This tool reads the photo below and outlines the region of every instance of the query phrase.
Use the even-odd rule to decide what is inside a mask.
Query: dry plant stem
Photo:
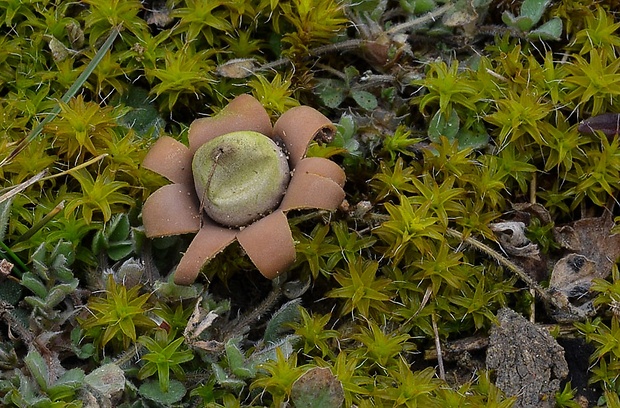
[[[581,319],[585,318],[584,312],[575,308],[570,304],[564,304],[559,302],[557,298],[551,296],[520,267],[498,252],[487,245],[471,237],[464,238],[462,233],[453,229],[448,228],[446,231],[448,235],[457,238],[492,257],[498,262],[516,275],[520,279],[546,303],[554,306],[559,310],[563,310]]]
[[[503,26],[495,25],[482,25],[477,28],[479,35],[484,35],[492,37],[499,36],[504,36],[506,33],[512,37],[520,38],[524,38],[524,34],[517,29]]]
[[[342,80],[346,80],[346,75],[342,72],[328,65],[319,63],[315,63],[315,67],[324,71],[328,72],[338,78]]]
[[[110,154],[104,153],[70,169],[63,171],[59,173],[44,177],[39,181],[45,181],[49,180],[69,174],[75,171],[80,169],[85,168],[103,159]]]
[[[11,188],[5,193],[0,197],[0,203],[12,198],[21,192],[35,183],[42,180],[47,173],[46,169],[27,180]]]
[[[114,364],[121,368],[125,365],[129,363],[133,360],[138,358],[142,353],[144,346],[140,343],[136,342],[133,347],[131,347],[127,350],[118,355],[113,361]]]
[[[535,323],[535,317],[536,309],[535,302],[531,302],[530,307],[530,309],[529,314],[530,312],[529,320],[530,322]],[[535,290],[532,288],[529,289],[530,294],[534,299],[535,297]]]
[[[485,244],[471,237],[464,238],[461,232],[448,228],[447,233],[451,236],[462,240],[477,249],[489,255],[514,273],[531,288],[534,289],[539,296],[543,297],[547,296],[545,292],[530,276],[525,273],[525,271],[498,252]]]
[[[426,290],[422,300],[418,308],[413,315],[402,324],[400,326],[399,331],[404,333],[405,332],[409,331],[409,327],[408,326],[409,322],[415,318],[424,308],[427,304],[432,294],[432,287],[429,285]]]
[[[418,26],[434,21],[442,15],[450,10],[454,7],[453,4],[447,4],[443,6],[418,18],[409,21],[392,27],[392,28],[386,31],[387,36],[408,30],[414,27]]]
[[[222,346],[230,339],[241,335],[246,332],[248,327],[250,327],[251,323],[257,320],[271,309],[273,308],[275,304],[279,301],[282,295],[282,290],[281,286],[275,286],[268,295],[257,307],[247,314],[232,322],[228,327],[224,328],[224,334],[222,342]]]
[[[537,177],[536,173],[534,173],[530,182],[530,204],[535,204],[536,202],[537,181]],[[530,322],[535,323],[535,317],[536,307],[535,302],[531,302],[530,307],[530,314],[529,318]],[[535,298],[535,293],[533,288],[530,288],[530,294]]]
[[[9,335],[14,331],[20,339],[27,345],[34,344],[34,335],[25,327],[22,324],[18,319],[13,316],[12,312],[14,308],[10,303],[4,301],[0,301],[0,317],[5,323],[8,327],[9,331]]]
[[[14,241],[15,244],[29,239],[31,237],[51,220],[64,209],[65,205],[65,201],[63,200],[56,206],[46,215],[34,225],[27,231]]]
[[[369,41],[360,39],[353,39],[338,43],[325,45],[317,47],[309,51],[308,55],[305,57],[316,57],[328,53],[338,51],[344,51],[357,50]],[[252,73],[268,70],[287,64],[293,64],[290,59],[285,57],[262,65],[253,71]]]
[[[453,4],[447,4],[434,11],[426,14],[420,17],[395,26],[385,32],[389,36],[434,21],[442,15],[453,8]],[[317,47],[309,51],[308,57],[315,57],[332,52],[338,52],[356,50],[368,43],[374,42],[368,39],[353,39],[333,44],[329,44]],[[262,65],[256,69],[253,73],[266,70],[273,69],[282,65],[292,63],[289,58],[281,58],[281,59]]]
[[[461,339],[451,342],[445,343],[442,353],[442,357],[447,361],[453,361],[457,360],[459,356],[466,352],[481,350],[487,347],[489,342],[488,336],[473,336],[467,338]],[[428,361],[437,360],[439,359],[437,348],[430,348],[424,351],[424,360]]]
[[[441,343],[439,337],[438,329],[436,321],[436,317],[434,313],[431,316],[431,320],[434,333],[435,341],[435,346],[437,354],[437,359],[439,370],[439,375],[440,379],[445,380],[446,376],[445,375],[445,370],[443,362],[443,356],[442,352]]]

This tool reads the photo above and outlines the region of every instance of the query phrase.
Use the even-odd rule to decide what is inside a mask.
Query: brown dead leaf
[[[332,372],[329,368],[325,368],[315,367],[304,374],[292,385],[291,398],[296,408],[336,408],[341,407],[344,401],[344,392],[342,384]]]
[[[498,238],[503,250],[510,255],[522,257],[530,257],[539,258],[540,252],[537,245],[533,243],[526,237],[525,233],[526,225],[522,222],[518,222],[511,221],[507,222],[501,222],[489,224],[490,229],[494,232],[497,238]]]
[[[554,233],[557,242],[563,247],[571,251],[585,256],[596,263],[596,267],[598,278],[606,278],[610,274],[612,266],[620,255],[620,234],[612,234],[611,229],[615,226],[611,215],[607,213],[602,216],[594,218],[586,218],[579,220],[567,225],[555,228]]]
[[[251,75],[255,72],[258,67],[256,60],[251,58],[247,59],[233,59],[226,62],[218,66],[216,70],[217,75],[228,78],[245,78]]]
[[[551,274],[549,292],[554,295],[562,297],[565,303],[569,303],[583,311],[588,315],[593,312],[592,300],[588,295],[593,279],[604,279],[609,276],[613,265],[620,255],[620,234],[611,234],[614,223],[610,214],[606,214],[600,217],[592,218],[585,218],[554,229],[555,239],[561,246],[571,252],[556,263]]]
[[[596,277],[596,263],[584,256],[579,254],[569,254],[558,261],[555,265],[551,277],[550,284],[550,288],[562,292],[569,298],[577,298],[587,294],[593,278]]]
[[[537,244],[530,241],[525,234],[526,230],[526,223],[519,221],[508,221],[489,224],[489,228],[493,231],[503,251],[510,256],[511,260],[519,264],[528,275],[537,282],[546,279],[547,275],[547,269],[546,261],[541,254]]]

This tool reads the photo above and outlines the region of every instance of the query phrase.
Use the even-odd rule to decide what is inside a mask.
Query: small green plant
[[[515,94],[506,99],[497,101],[497,111],[485,117],[486,121],[501,128],[499,135],[499,140],[500,148],[504,146],[508,143],[515,143],[522,137],[530,137],[539,144],[545,144],[545,140],[538,127],[538,123],[552,112],[552,106],[544,99],[539,97],[533,93],[522,92],[519,96]]]
[[[170,336],[170,333],[163,329],[155,330],[153,337],[147,336],[141,336],[137,341],[145,347],[149,351],[140,357],[145,362],[138,373],[138,378],[143,379],[147,378],[157,373],[160,387],[163,392],[168,392],[170,383],[170,372],[172,371],[178,379],[184,379],[185,375],[181,364],[192,360],[194,356],[191,351],[183,348],[183,337],[175,338]]]
[[[68,201],[65,208],[65,213],[70,213],[74,211],[79,207],[81,210],[82,216],[87,223],[91,223],[95,211],[101,212],[104,221],[111,220],[113,208],[121,205],[132,206],[136,203],[133,198],[119,191],[126,187],[130,187],[128,183],[121,181],[116,181],[114,175],[107,169],[93,178],[92,174],[83,168],[70,173],[80,183],[81,189],[81,193],[67,193]]]
[[[402,157],[399,157],[392,166],[385,162],[380,162],[380,170],[369,183],[376,192],[377,200],[383,200],[389,196],[397,197],[403,194],[417,191],[413,184],[416,172],[415,166],[408,166],[405,168],[405,163]]]
[[[613,99],[619,95],[614,86],[620,82],[620,74],[618,74],[619,61],[610,57],[605,49],[591,49],[586,58],[579,55],[574,55],[574,63],[566,67],[569,75],[565,78],[569,91],[567,96],[567,100],[574,101],[577,106],[582,106],[590,111],[591,115],[595,115],[607,112],[613,105]]]
[[[428,204],[422,205],[413,205],[407,196],[401,195],[399,206],[386,202],[385,207],[391,218],[382,224],[375,232],[388,246],[385,252],[397,265],[403,258],[407,264],[414,261],[414,253],[429,254],[431,249],[429,238],[439,241],[443,240],[443,228],[440,224],[438,218],[431,215],[431,211]]]
[[[446,117],[442,111],[437,111],[429,123],[428,134],[429,138],[432,142],[439,143],[441,136],[445,137],[451,142],[458,141],[459,147],[465,149],[469,148],[476,149],[483,148],[488,144],[489,136],[480,120],[471,118],[465,126],[461,126],[461,122],[456,110],[452,110],[450,116]]]
[[[57,320],[61,318],[61,314],[55,308],[68,296],[74,292],[78,286],[79,280],[75,278],[70,267],[74,260],[71,243],[61,241],[56,244],[52,251],[48,251],[43,243],[34,253],[32,259],[33,264],[32,271],[24,272],[20,284],[29,290],[34,294],[23,299],[32,307],[35,314],[43,314],[49,320]]]
[[[298,358],[296,353],[290,354],[287,358],[280,348],[276,350],[276,358],[273,360],[260,365],[261,374],[252,382],[251,389],[263,389],[272,396],[274,405],[278,405],[287,399],[290,395],[294,382],[310,367],[298,366],[297,362]]]
[[[92,248],[94,254],[98,255],[104,253],[114,261],[118,261],[126,257],[136,250],[132,236],[131,228],[127,214],[123,214],[114,215],[108,224],[105,225],[104,229],[97,231],[93,239]]]
[[[414,145],[422,141],[422,139],[417,137],[412,137],[411,131],[403,126],[399,126],[394,133],[390,135],[386,135],[382,141],[381,150],[382,153],[389,155],[389,164],[393,165],[398,158],[407,157],[414,157],[415,155],[413,148]]]
[[[433,0],[399,0],[400,6],[406,11],[413,14],[420,14],[428,12],[432,10],[437,7],[437,3]]]
[[[555,17],[549,20],[535,29],[534,28],[540,21],[546,9],[550,5],[550,0],[525,0],[522,4],[520,13],[517,17],[508,11],[503,12],[502,19],[508,26],[526,34],[527,38],[539,40],[559,40],[562,32],[562,19]]]
[[[559,244],[555,241],[552,234],[554,226],[554,223],[543,224],[539,218],[533,218],[527,227],[526,232],[526,236],[533,242],[537,244],[543,253],[549,253],[549,251],[559,248]]]
[[[309,235],[299,233],[296,231],[295,237],[297,241],[296,248],[298,258],[298,262],[302,261],[315,280],[321,274],[329,275],[335,266],[334,257],[339,252],[339,248],[334,242],[335,240],[333,236],[328,236],[330,229],[330,225],[325,225],[317,224],[310,233]]]
[[[575,394],[575,390],[571,387],[571,383],[569,381],[561,392],[557,392],[555,395],[556,406],[559,408],[579,408],[580,404],[574,400]]]
[[[595,49],[606,49],[607,56],[610,52],[614,53],[616,48],[620,46],[620,37],[614,33],[620,28],[620,23],[614,21],[608,13],[601,7],[597,6],[595,10],[585,10],[584,28],[576,33],[574,41],[571,45],[577,48],[581,47],[579,51],[579,55],[584,55]]]
[[[155,322],[146,313],[149,309],[147,303],[150,297],[150,293],[139,294],[140,286],[138,285],[128,290],[123,285],[116,283],[111,275],[109,275],[103,297],[92,297],[87,305],[88,310],[91,316],[79,320],[81,326],[85,332],[85,336],[92,338],[96,347],[102,349],[110,342],[118,350],[126,350],[131,344],[136,342],[138,331],[155,327]]]
[[[574,323],[580,332],[585,335],[586,341],[591,342],[596,348],[590,358],[592,363],[596,364],[591,370],[590,383],[599,383],[605,392],[617,393],[620,388],[618,380],[620,373],[620,342],[617,338],[620,334],[620,273],[617,265],[613,265],[611,282],[599,279],[594,281],[591,290],[598,293],[594,301],[595,305],[610,312],[612,317],[608,320],[600,317],[584,322]]]
[[[430,367],[420,371],[412,372],[407,363],[401,358],[399,358],[395,367],[388,369],[389,377],[384,379],[388,381],[395,381],[396,385],[387,387],[378,391],[377,396],[384,400],[399,406],[413,407],[420,406],[432,406],[432,392],[436,390],[440,387],[440,382],[436,379],[434,370]]]
[[[365,261],[361,256],[355,259],[348,262],[347,269],[341,269],[334,275],[334,279],[339,283],[341,287],[333,289],[327,293],[327,297],[340,298],[346,299],[340,314],[344,315],[356,311],[363,316],[369,316],[370,311],[384,312],[388,310],[386,303],[391,299],[390,280],[385,278],[376,277],[379,265],[376,261]]]
[[[37,406],[48,407],[78,408],[82,406],[81,402],[76,401],[76,395],[83,385],[85,376],[83,371],[78,368],[66,370],[61,376],[55,371],[38,351],[31,349],[23,360],[30,376],[25,375],[17,370],[16,377],[17,385],[6,393],[2,401],[9,406],[23,407],[24,408]]]
[[[383,370],[397,366],[402,353],[412,351],[415,347],[407,341],[411,338],[408,334],[398,334],[397,331],[389,333],[386,327],[380,327],[375,322],[369,321],[369,328],[360,327],[360,333],[356,333],[352,338],[364,345],[357,350],[353,351],[351,355],[363,359],[367,359]]]
[[[363,85],[356,84],[360,74],[355,67],[346,67],[341,79],[320,79],[318,83],[318,87],[317,91],[321,99],[325,105],[331,108],[337,108],[344,102],[346,98],[350,97],[362,108],[370,111],[376,108],[378,103],[376,97],[371,93],[363,89]]]
[[[303,350],[304,354],[320,351],[321,357],[332,356],[331,343],[338,338],[338,333],[336,330],[326,329],[325,327],[330,320],[332,314],[320,315],[312,315],[305,309],[300,307],[301,318],[300,322],[292,323],[291,327],[295,330],[295,334],[299,336],[304,343]]]
[[[437,105],[444,118],[450,118],[452,115],[452,109],[466,109],[470,111],[476,111],[475,101],[479,99],[478,95],[479,91],[475,81],[466,77],[459,69],[458,63],[454,62],[448,66],[444,61],[430,64],[425,79],[412,81],[412,85],[422,86],[427,90],[426,94],[417,98],[416,103],[419,104],[419,109],[424,113],[428,104]]]

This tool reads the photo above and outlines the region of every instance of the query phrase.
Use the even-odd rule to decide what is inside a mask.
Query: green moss
[[[45,363],[51,377],[60,378],[63,365],[79,366],[86,372],[102,363],[91,342],[106,351],[105,358],[122,367],[127,385],[119,406],[155,398],[166,399],[165,387],[175,388],[174,401],[187,405],[230,406],[275,406],[289,400],[297,379],[313,367],[328,367],[342,385],[346,406],[510,406],[513,402],[493,386],[491,374],[479,371],[475,380],[449,385],[436,376],[436,360],[425,361],[419,352],[434,350],[435,341],[449,342],[487,333],[500,307],[522,308],[531,301],[507,256],[500,253],[490,223],[511,218],[519,205],[535,203],[547,210],[551,223],[535,216],[526,233],[553,260],[561,255],[552,233],[554,225],[611,211],[620,189],[620,143],[618,137],[578,133],[578,122],[600,113],[620,111],[617,2],[563,1],[556,4],[537,3],[535,12],[497,3],[489,14],[489,2],[422,4],[434,17],[421,14],[421,5],[411,1],[261,0],[149,2],[129,1],[0,0],[0,180],[5,207],[0,218],[1,258],[19,265],[7,277],[23,290],[0,311],[4,329],[0,350],[0,399],[6,406],[29,406],[40,397],[70,406],[67,397],[52,398],[30,370],[13,371],[9,368]],[[330,157],[346,170],[346,201],[335,213],[291,211],[289,216],[298,256],[288,275],[272,285],[253,273],[239,246],[231,246],[205,268],[203,282],[188,290],[165,280],[189,244],[187,237],[146,240],[139,212],[146,197],[167,181],[140,166],[154,139],[166,134],[186,143],[188,125],[199,116],[214,114],[240,93],[251,93],[265,106],[273,121],[292,106],[311,105],[326,114],[340,128],[333,141],[314,141],[308,155]],[[618,274],[615,268],[611,277],[594,283],[596,314],[577,324],[578,336],[594,345],[590,384],[610,406],[618,399]],[[303,305],[301,313],[275,313],[267,343],[263,323],[281,303],[287,312]],[[536,29],[556,29],[561,18],[562,36],[542,43]],[[568,385],[558,396],[560,406],[573,406],[574,392]],[[304,292],[301,298],[285,304],[288,283]],[[88,77],[73,96],[62,99],[85,71]],[[536,320],[553,320],[554,315],[537,306]],[[116,27],[120,33],[107,50],[104,42]],[[102,282],[103,270],[119,279]],[[70,337],[73,341],[60,351],[56,347]],[[137,349],[142,361],[123,351]],[[133,274],[118,272],[131,263]]]

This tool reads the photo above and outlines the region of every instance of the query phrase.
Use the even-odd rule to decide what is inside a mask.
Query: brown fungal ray
[[[343,170],[339,165],[332,161],[321,157],[308,157],[299,161],[295,168],[295,173],[310,173],[325,177],[330,179],[340,186],[343,187],[346,180],[346,176]]]
[[[294,174],[292,178],[285,196],[280,206],[281,211],[287,211],[295,209],[310,209],[315,208],[327,210],[335,210],[343,202],[345,195],[344,190],[335,182],[328,178],[316,174],[299,172]]]
[[[285,214],[281,211],[276,211],[259,220],[242,230],[237,236],[238,241],[259,271],[268,279],[273,279],[288,269],[294,263],[296,254],[291,231]]]
[[[332,122],[322,114],[313,108],[306,106],[298,106],[287,111],[276,121],[273,131],[273,137],[276,141],[281,140],[284,144],[289,155],[289,161],[291,168],[295,168],[298,162],[305,156],[309,142],[316,138],[326,141],[333,139],[336,129]]]
[[[165,177],[174,183],[191,185],[193,183],[192,168],[191,170],[192,155],[189,149],[182,143],[168,136],[162,136],[155,142],[146,155],[142,163],[143,167],[155,172]]]
[[[606,113],[589,118],[581,122],[578,127],[578,132],[585,134],[593,134],[597,131],[602,131],[606,136],[611,137],[617,135],[620,131],[620,114],[616,113]]]
[[[295,246],[285,212],[294,209],[317,209],[335,210],[346,196],[343,188],[346,178],[343,170],[336,164],[324,158],[304,158],[310,140],[329,141],[335,133],[335,126],[321,113],[310,107],[296,107],[284,113],[273,128],[268,114],[260,102],[250,95],[241,95],[233,100],[218,114],[212,117],[195,120],[189,129],[189,148],[172,138],[164,136],[154,144],[143,162],[143,166],[162,175],[174,183],[156,190],[146,201],[143,208],[143,221],[146,234],[149,238],[192,233],[197,233],[173,274],[175,283],[185,285],[193,283],[204,265],[230,244],[237,239],[259,271],[268,279],[272,279],[287,270],[295,261]],[[293,169],[288,187],[278,209],[242,229],[223,227],[200,211],[200,192],[195,192],[192,163],[199,148],[212,139],[239,131],[257,132],[283,144],[288,155],[285,172],[287,179],[290,173],[289,168]],[[219,148],[205,155],[214,162],[206,167],[207,185],[211,188],[216,172],[234,150]]]
[[[142,215],[146,236],[150,238],[177,235],[197,232],[200,228],[199,204],[193,186],[184,184],[171,184],[162,187],[149,196],[143,206]]]
[[[202,227],[192,241],[180,262],[174,274],[174,283],[181,285],[190,285],[195,281],[202,267],[234,241],[238,230],[225,228],[205,219]]]
[[[191,123],[188,137],[189,141],[189,149],[192,155],[201,146],[208,141],[218,136],[237,131],[255,131],[264,135],[271,137],[272,133],[272,128],[270,118],[268,114],[260,102],[250,95],[243,94],[232,100],[224,109],[214,116],[195,120]]]

